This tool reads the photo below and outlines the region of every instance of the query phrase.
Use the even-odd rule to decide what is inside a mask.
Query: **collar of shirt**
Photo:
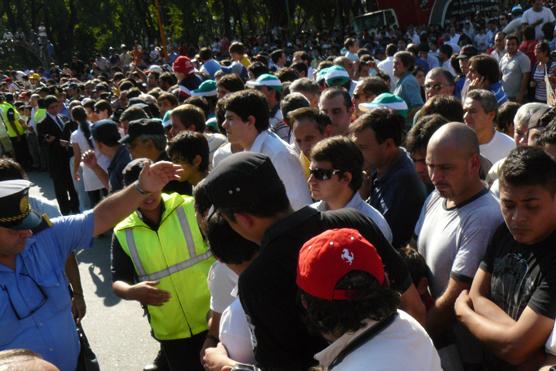
[[[309,206],[305,206],[292,214],[281,220],[275,223],[275,224],[268,228],[263,237],[261,243],[261,248],[267,245],[276,238],[282,235],[289,230],[294,227],[304,222],[308,219],[319,213],[319,211]]]
[[[327,368],[347,345],[357,337],[365,331],[376,324],[377,322],[373,320],[365,320],[365,326],[354,332],[350,332],[346,333],[337,339],[326,348],[320,352],[315,355],[314,358],[319,361],[319,365],[324,366],[322,367]]]
[[[364,202],[359,193],[360,192],[355,192],[353,196],[349,202],[345,205],[344,204],[343,208],[350,208],[358,210],[360,209],[360,205],[363,201]],[[313,206],[315,208],[320,211],[325,211],[329,210],[329,208],[326,202],[321,200],[321,201],[316,202]]]
[[[262,151],[264,143],[270,134],[271,133],[267,130],[263,130],[265,131],[260,132],[257,136],[249,149],[252,152],[263,153],[263,151]]]

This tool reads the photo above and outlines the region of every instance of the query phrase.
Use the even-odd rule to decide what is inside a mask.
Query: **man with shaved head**
[[[427,330],[440,348],[455,344],[458,348],[463,363],[471,365],[480,362],[473,350],[471,337],[463,335],[456,327],[453,308],[456,299],[461,291],[469,288],[492,235],[502,221],[498,201],[484,186],[479,177],[480,164],[479,143],[475,132],[464,124],[453,122],[442,126],[433,134],[427,146],[426,163],[430,178],[435,188],[425,202],[415,229],[417,247],[419,252],[425,259],[430,272],[429,283],[434,302],[427,314]],[[442,367],[446,370],[454,369],[453,358],[451,364],[444,358],[441,350]]]

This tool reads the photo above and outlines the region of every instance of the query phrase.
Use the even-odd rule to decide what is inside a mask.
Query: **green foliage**
[[[29,38],[32,31],[36,32],[40,24],[44,24],[47,30],[48,36],[55,46],[56,57],[57,61],[68,61],[75,52],[82,58],[92,57],[97,52],[105,52],[109,46],[117,46],[121,43],[132,44],[137,39],[142,45],[154,43],[160,44],[160,39],[155,0],[1,0],[0,5],[0,20],[11,32],[22,31],[27,33]],[[188,42],[194,44],[209,43],[216,37],[225,35],[231,38],[240,38],[269,32],[274,26],[280,26],[292,31],[298,31],[302,28],[327,29],[346,24],[359,10],[362,1],[352,0],[159,0],[167,37],[174,43]]]

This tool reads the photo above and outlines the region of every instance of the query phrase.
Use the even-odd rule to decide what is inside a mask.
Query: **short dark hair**
[[[450,121],[463,122],[464,114],[463,107],[460,101],[453,96],[441,95],[436,95],[427,100],[420,111],[420,115],[440,114]]]
[[[209,164],[209,147],[208,142],[203,133],[187,131],[187,130],[179,133],[169,141],[167,151],[169,156],[173,162],[183,161],[192,164],[197,155],[201,156],[201,161],[198,167],[199,172],[204,172],[208,170]]]
[[[453,53],[453,48],[448,44],[441,44],[438,49],[440,53],[446,54],[449,58]]]
[[[405,142],[405,147],[408,152],[412,154],[418,151],[425,150],[426,152],[427,145],[435,131],[443,125],[450,121],[440,114],[431,114],[420,117],[416,124],[411,128],[406,137]]]
[[[193,124],[195,127],[195,131],[199,132],[203,132],[205,128],[205,115],[203,111],[198,107],[194,105],[190,104],[182,104],[172,110],[171,116],[176,116],[185,125],[189,125]]]
[[[316,127],[319,132],[323,134],[327,126],[331,125],[331,120],[327,115],[320,111],[314,108],[308,107],[300,108],[292,111],[288,114],[288,118],[293,128],[294,121],[309,120],[315,122]]]
[[[308,73],[308,66],[303,62],[296,62],[298,63],[293,63],[291,66],[291,68],[298,72],[299,75],[304,74],[306,77]]]
[[[515,40],[519,45],[519,37],[514,33],[510,34],[506,36],[506,41],[511,40]]]
[[[401,255],[405,262],[412,278],[414,285],[417,286],[422,278],[428,278],[428,268],[425,260],[423,256],[415,249],[409,246],[405,246],[400,249]]]
[[[496,127],[498,131],[505,132],[513,124],[514,118],[518,110],[522,105],[516,102],[508,101],[499,106],[496,121]]]
[[[0,158],[0,181],[3,181],[19,179],[26,179],[26,174],[23,168],[19,163],[12,159],[8,158]]]
[[[173,94],[168,92],[164,92],[160,94],[157,100],[157,101],[161,102],[160,101],[166,100],[174,107],[178,105],[178,101],[177,97]]]
[[[224,219],[220,213],[215,213],[207,219],[206,235],[210,250],[215,257],[224,264],[240,264],[250,261],[259,249],[258,245],[244,238],[232,229],[228,222]]]
[[[400,51],[395,53],[394,58],[398,58],[406,68],[407,70],[412,71],[415,65],[415,56],[409,52],[407,51]]]
[[[112,113],[112,108],[109,102],[106,100],[100,99],[102,100],[97,101],[94,106],[95,111],[103,111],[107,109],[109,117]]]
[[[176,80],[175,75],[172,74],[168,72],[165,72],[160,75],[159,80],[160,82],[164,82],[170,85],[174,85],[176,82]]]
[[[242,90],[245,88],[243,80],[235,74],[227,74],[223,76],[216,83],[217,87],[221,87],[225,89],[230,92],[234,92]]]
[[[326,100],[333,99],[338,96],[342,96],[345,105],[347,109],[351,108],[353,106],[350,94],[344,89],[342,87],[334,86],[335,87],[330,87],[326,89],[323,91],[320,99],[322,100]]]
[[[257,78],[261,75],[264,74],[268,74],[269,72],[269,68],[265,65],[262,63],[257,61],[250,64],[247,68],[248,71],[253,74],[254,77]]]
[[[270,56],[271,60],[275,63],[279,60],[284,52],[282,49],[278,49],[271,52]]]
[[[391,43],[386,46],[386,50],[385,51],[387,56],[393,56],[398,50],[397,46],[396,45]]]
[[[402,137],[402,131],[405,124],[402,116],[394,111],[386,108],[376,108],[369,112],[362,115],[351,125],[350,130],[355,133],[358,133],[366,129],[372,129],[379,144],[390,138],[392,139],[396,146],[401,145]]]
[[[51,104],[56,103],[58,103],[58,99],[56,96],[52,95],[49,95],[44,98],[45,107],[48,108]]]
[[[344,333],[356,331],[364,326],[368,319],[379,321],[386,318],[395,313],[400,302],[400,294],[389,287],[380,285],[376,279],[366,272],[360,271],[352,271],[344,276],[336,285],[337,289],[357,290],[359,294],[356,299],[328,301],[314,297],[300,290],[301,299],[306,308],[306,318],[309,328],[319,333]]]
[[[296,59],[298,56],[305,64],[309,64],[311,62],[311,58],[309,54],[305,51],[295,51],[293,54],[293,59]]]
[[[318,84],[312,80],[308,78],[302,78],[295,80],[290,86],[290,92],[296,92],[303,93],[316,94],[320,93],[320,89]]]
[[[519,147],[511,151],[501,167],[500,176],[500,182],[501,186],[505,185],[518,186],[541,186],[545,188],[553,195],[556,193],[556,162],[539,147]]]
[[[299,93],[290,93],[281,100],[280,104],[280,108],[282,112],[284,118],[288,119],[289,113],[300,108],[307,107],[311,106],[306,97]]]
[[[242,54],[242,56],[245,52],[245,47],[243,43],[236,41],[231,44],[228,51],[229,51],[230,54],[234,53],[235,54]]]
[[[191,96],[186,99],[183,103],[184,104],[190,104],[199,108],[204,112],[205,118],[206,119],[210,113],[210,106],[207,98],[209,98],[210,97],[195,96]]]
[[[269,128],[269,111],[268,104],[264,95],[259,91],[252,89],[248,89],[233,93],[225,97],[225,110],[233,112],[239,116],[243,121],[247,121],[249,116],[253,116],[255,119],[255,127],[259,133]]]
[[[363,79],[359,82],[361,88],[366,95],[379,95],[386,92],[389,92],[389,88],[385,81],[379,77],[374,76],[370,76]]]
[[[348,172],[352,174],[352,179],[349,185],[351,189],[355,192],[359,189],[362,183],[363,175],[363,156],[360,149],[353,140],[343,136],[336,136],[324,139],[318,143],[312,148],[310,158],[316,161],[327,161],[331,163],[334,169],[340,170],[343,172]]]
[[[298,71],[292,68],[283,68],[279,70],[278,70],[275,75],[279,78],[281,82],[285,82],[289,81],[292,82],[299,78],[300,77]]]
[[[474,56],[469,59],[469,64],[479,75],[484,77],[492,84],[499,81],[501,74],[499,65],[497,61],[492,57],[483,53],[478,55]]]
[[[538,142],[539,145],[552,144],[552,145],[556,144],[556,121],[552,121],[545,129],[540,136]]]
[[[199,56],[202,61],[206,61],[211,59],[213,55],[213,54],[211,49],[207,47],[202,47],[199,52]]]

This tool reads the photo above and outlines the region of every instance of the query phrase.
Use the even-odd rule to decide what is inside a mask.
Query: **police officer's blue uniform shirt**
[[[54,219],[52,226],[28,238],[25,248],[16,258],[16,267],[14,271],[0,263],[0,350],[19,348],[29,349],[37,353],[64,371],[72,371],[76,368],[80,345],[71,311],[71,301],[68,288],[68,282],[64,273],[65,264],[71,251],[77,248],[87,248],[91,246],[93,239],[94,215],[91,210],[82,214]]]

